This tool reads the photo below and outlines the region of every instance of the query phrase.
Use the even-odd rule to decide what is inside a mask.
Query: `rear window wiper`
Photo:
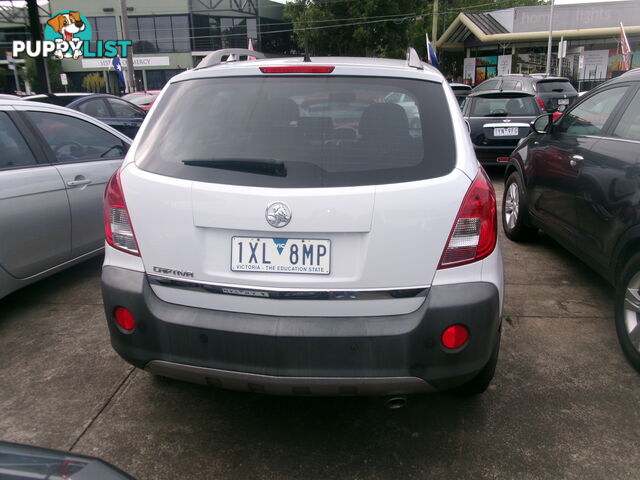
[[[551,90],[554,92],[562,92],[565,90],[562,88],[555,88]]]
[[[271,159],[249,158],[213,158],[211,159],[189,159],[181,161],[184,165],[202,167],[222,169],[243,172],[282,177],[287,177],[287,169],[282,161]]]

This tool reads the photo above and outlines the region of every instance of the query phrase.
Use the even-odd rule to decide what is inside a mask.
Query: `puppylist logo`
[[[113,58],[117,56],[127,57],[132,42],[120,40],[95,41],[95,51],[91,46],[92,34],[91,25],[87,18],[78,11],[67,10],[58,12],[47,21],[44,32],[45,41],[13,41],[13,58],[24,52],[28,57],[47,57],[52,54],[56,59],[70,58],[77,59],[81,56],[87,58]]]

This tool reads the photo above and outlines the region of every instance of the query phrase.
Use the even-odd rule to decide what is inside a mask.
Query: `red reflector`
[[[563,112],[557,111],[552,114],[552,121],[554,122],[559,118],[561,117]]]
[[[442,334],[441,339],[443,346],[449,349],[457,349],[461,347],[466,343],[468,339],[469,333],[467,328],[461,325],[454,325],[447,328]]]
[[[122,329],[128,332],[130,332],[135,328],[136,324],[133,314],[127,309],[123,307],[116,307],[114,314],[117,325]]]
[[[277,74],[304,73],[314,73],[319,74],[332,73],[336,66],[328,66],[306,65],[296,65],[294,66],[283,66],[263,67],[259,67],[262,73]]]
[[[545,110],[546,108],[544,101],[539,97],[536,97],[536,100],[539,106],[542,110]]]
[[[509,162],[509,157],[498,157],[497,160],[497,162]]]

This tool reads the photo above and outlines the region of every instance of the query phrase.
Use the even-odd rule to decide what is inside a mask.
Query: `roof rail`
[[[407,50],[407,65],[410,67],[422,70],[423,68],[424,70],[423,64],[418,55],[415,49],[411,47],[410,46]]]
[[[198,64],[195,69],[200,69],[205,68],[222,63],[222,58],[225,56],[252,56],[258,59],[264,59],[266,58],[264,54],[260,52],[246,49],[236,48],[232,48],[228,49],[223,49],[217,50],[209,54],[202,60]]]

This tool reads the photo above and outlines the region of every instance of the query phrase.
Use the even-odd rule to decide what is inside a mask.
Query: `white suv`
[[[407,61],[364,58],[261,59],[254,61],[219,62],[230,51],[212,53],[197,68],[174,77],[160,95],[120,169],[110,181],[105,194],[106,257],[102,276],[104,303],[113,346],[125,360],[152,373],[221,387],[276,394],[329,395],[399,394],[450,389],[476,394],[485,390],[493,376],[499,349],[503,284],[502,259],[497,243],[495,193],[478,162],[456,99],[440,72],[423,63],[411,49]],[[420,121],[412,128],[405,109],[410,100]],[[402,97],[403,106],[389,100]]]

